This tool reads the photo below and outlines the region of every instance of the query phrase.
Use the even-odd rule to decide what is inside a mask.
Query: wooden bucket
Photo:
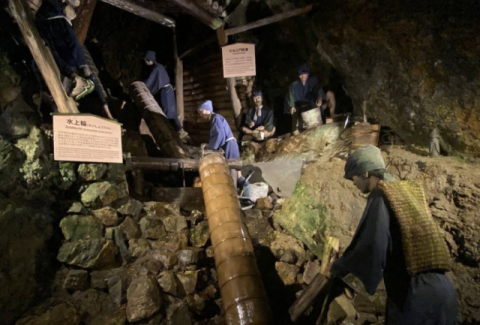
[[[320,108],[317,107],[301,113],[301,116],[303,120],[305,129],[308,129],[322,124],[322,120],[321,115]]]
[[[360,147],[371,145],[378,146],[379,137],[380,131],[380,124],[360,123],[356,123],[352,128],[352,142],[351,149],[354,150]]]

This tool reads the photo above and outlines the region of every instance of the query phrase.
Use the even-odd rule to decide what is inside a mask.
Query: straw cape
[[[425,194],[421,182],[407,181],[388,182],[380,181],[378,185],[380,189],[384,192],[385,196],[399,223],[402,237],[402,244],[408,273],[411,275],[426,271],[435,270],[449,270],[451,267],[451,259],[446,245],[440,233],[439,228],[432,217],[425,198]]]

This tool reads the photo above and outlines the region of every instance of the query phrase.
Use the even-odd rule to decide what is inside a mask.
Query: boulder
[[[157,282],[150,276],[146,275],[142,275],[132,281],[132,282],[128,288],[127,295],[127,306],[126,308],[127,318],[129,322],[135,322],[149,317],[156,313],[161,308],[162,302]]]
[[[187,229],[187,222],[185,217],[180,214],[174,214],[164,217],[160,217],[164,225],[167,232],[179,232],[183,230]]]
[[[310,284],[310,282],[314,279],[316,275],[320,273],[320,265],[318,264],[318,260],[316,261],[308,261],[305,267],[305,269],[303,275],[303,280],[306,284]]]
[[[0,134],[5,136],[17,138],[25,137],[29,135],[31,128],[35,126],[39,122],[39,118],[38,113],[28,106],[20,95],[8,108],[4,110],[0,116]]]
[[[72,215],[66,217],[61,220],[60,225],[61,228],[66,240],[71,241],[71,240],[90,239],[97,239],[102,238],[103,227],[99,220],[92,216],[88,215],[86,216]]]
[[[191,229],[190,236],[190,241],[192,245],[197,247],[201,247],[205,246],[210,237],[208,223],[208,221],[201,221],[201,222]]]
[[[33,126],[27,138],[23,138],[18,140],[15,146],[21,150],[29,161],[33,161],[39,158],[45,151],[46,143],[43,132],[37,127]]]
[[[59,188],[66,190],[67,189],[76,181],[76,170],[75,165],[74,163],[66,162],[60,162],[59,165],[59,169],[61,177],[61,182],[58,184]]]
[[[120,219],[118,216],[117,212],[114,208],[110,207],[105,207],[100,209],[94,210],[92,212],[97,219],[99,219],[102,224],[107,227],[119,225]]]
[[[177,302],[167,307],[167,315],[168,325],[191,325],[192,323],[190,314],[187,306],[182,302]]]
[[[176,254],[178,259],[178,263],[180,267],[185,267],[192,264],[197,264],[200,258],[204,256],[204,254],[203,249],[199,248],[188,247],[177,251]]]
[[[278,252],[284,252],[287,250],[292,250],[297,257],[304,259],[306,254],[303,248],[303,244],[298,240],[293,237],[277,231],[274,232],[275,238],[270,244],[270,248],[275,255],[284,255]]]
[[[272,226],[270,224],[268,219],[263,216],[261,211],[256,209],[252,209],[251,212],[245,214],[245,222],[248,228],[251,238],[258,241],[263,242],[264,240],[268,240],[270,234],[272,234],[273,230]],[[251,210],[246,210],[249,211]]]
[[[68,272],[63,285],[64,289],[69,290],[77,291],[80,290],[85,290],[89,287],[88,278],[88,272],[85,270],[79,270],[73,269]]]
[[[185,272],[180,272],[176,273],[176,275],[181,285],[179,286],[178,291],[179,295],[182,296],[192,294],[195,290],[197,284],[198,276],[198,272],[196,271],[187,271]]]
[[[93,271],[90,273],[91,283],[91,288],[99,289],[103,290],[108,288],[108,279],[113,277],[117,277],[121,279],[124,283],[128,284],[129,278],[128,271],[124,268],[115,268],[113,269]]]
[[[67,211],[68,214],[77,214],[84,215],[88,214],[88,212],[86,208],[79,202],[73,202],[70,207]]]
[[[290,264],[281,262],[276,262],[275,265],[275,270],[276,268],[278,274],[282,281],[285,285],[291,285],[296,283],[297,276],[299,272],[300,268],[295,265]]]
[[[101,182],[90,184],[86,189],[81,195],[81,200],[84,205],[92,209],[97,209],[111,205],[115,201],[128,195],[126,192],[120,188],[110,183],[105,181],[106,182]]]
[[[156,239],[160,239],[166,237],[167,234],[165,230],[165,227],[162,221],[157,219],[153,219],[147,216],[140,220],[140,227],[142,231],[142,234],[143,238]]]
[[[143,208],[146,213],[152,216],[158,217],[158,218],[174,214],[180,214],[180,206],[177,204],[170,203],[156,202],[144,202],[144,204]]]
[[[128,241],[129,251],[130,255],[134,257],[141,257],[143,256],[151,249],[148,240],[147,240],[143,238],[138,238],[140,239],[132,239]]]
[[[330,305],[328,310],[327,317],[327,323],[332,324],[353,323],[357,314],[355,309],[351,302],[348,298],[343,295],[339,295],[341,296],[336,297]]]
[[[128,193],[128,185],[126,177],[126,168],[124,164],[122,163],[109,163],[108,166],[107,171],[103,178],[107,181],[116,186],[122,190],[126,193]]]
[[[51,308],[42,314],[37,316],[30,316],[22,319],[16,322],[16,325],[63,325],[67,324],[72,325],[79,325],[81,321],[80,315],[72,305],[66,303],[62,303]]]
[[[297,260],[297,258],[295,254],[292,250],[288,249],[287,250],[286,249],[280,259],[281,262],[292,264],[295,264]]]
[[[125,239],[130,240],[139,238],[143,235],[139,226],[132,218],[128,217],[120,224],[120,226],[119,227],[123,233],[125,238]]]
[[[110,295],[101,291],[93,289],[89,289],[85,291],[78,291],[73,294],[72,297],[82,316],[82,324],[95,325],[124,325],[126,322],[125,306],[120,307],[116,305]]]
[[[100,239],[96,239],[76,240],[69,242],[64,242],[58,253],[57,258],[60,261],[65,263],[83,268],[89,268],[93,269],[102,267],[113,264],[115,261],[115,257],[117,252],[117,248],[113,241],[102,238]]]
[[[178,288],[177,281],[178,281],[175,275],[172,271],[163,271],[158,279],[158,283],[164,292],[174,295],[177,295]]]
[[[108,166],[107,164],[93,163],[82,163],[78,168],[78,172],[79,178],[80,180],[89,182],[92,181],[98,181],[102,179],[102,178],[105,174],[107,170]]]
[[[139,215],[141,211],[143,206],[141,202],[129,197],[125,197],[113,202],[112,207],[116,209],[121,215],[126,216],[132,217],[135,221]]]
[[[176,254],[170,251],[164,250],[152,250],[150,253],[153,258],[159,261],[163,264],[165,268],[170,269],[177,264],[178,260]]]
[[[150,241],[152,249],[164,249],[172,251],[176,251],[180,249],[188,247],[188,230],[185,230],[177,233],[168,233],[167,236],[159,240],[154,241]]]
[[[2,180],[0,183],[0,190],[6,192],[17,185],[17,178],[20,177],[20,168],[22,164],[24,159],[19,149],[14,146],[8,141],[0,138],[0,179]]]

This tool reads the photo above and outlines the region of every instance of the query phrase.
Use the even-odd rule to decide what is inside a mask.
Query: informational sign
[[[90,114],[53,114],[53,121],[54,145],[54,160],[59,161],[89,162],[110,163],[123,163],[122,154],[121,124],[111,120],[106,119]]]
[[[223,71],[224,78],[236,77],[249,76],[256,76],[255,51],[255,45],[246,43],[234,43],[236,44],[229,45],[222,47]]]

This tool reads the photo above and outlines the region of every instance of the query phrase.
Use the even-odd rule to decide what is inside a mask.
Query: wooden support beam
[[[312,4],[305,7],[297,9],[284,13],[282,13],[269,17],[250,23],[241,26],[235,27],[225,30],[225,35],[228,36],[236,34],[260,27],[280,21],[289,18],[303,14],[308,12],[312,10],[314,6]]]
[[[72,22],[74,28],[78,39],[81,44],[85,42],[93,14],[96,6],[97,0],[84,0],[76,10],[77,14],[76,18]]]
[[[101,1],[116,7],[134,14],[144,18],[151,21],[158,23],[167,27],[174,28],[175,26],[175,20],[162,14],[157,12],[138,5],[133,2],[129,0],[101,0]]]
[[[179,56],[180,59],[183,59],[191,55],[196,53],[207,46],[214,43],[217,39],[218,38],[214,36],[198,44],[194,47],[186,51]]]
[[[48,48],[44,44],[43,40],[41,39],[35,26],[31,10],[25,0],[8,0],[8,6],[9,10],[19,27],[26,44],[29,48],[36,63],[58,108],[59,112],[64,113],[79,113],[76,105],[73,99],[66,94],[62,85],[60,78],[60,74],[52,55]]]
[[[203,23],[215,30],[223,26],[223,21],[209,12],[202,8],[196,1],[192,0],[172,0],[170,1],[185,10],[189,14]]]
[[[235,118],[235,124],[238,131],[241,121],[242,108],[241,103],[239,98],[235,87],[236,83],[236,78],[226,78],[226,82],[228,90],[228,92],[231,102]],[[222,27],[217,30],[217,35],[220,46],[225,46],[228,42],[228,38],[226,34],[225,35],[224,24]]]
[[[134,170],[138,169],[147,170],[155,170],[176,171],[181,169],[190,170],[198,170],[199,166],[199,159],[173,158],[164,158],[142,157],[127,157],[126,162],[126,166],[127,170]],[[228,159],[227,162],[230,169],[240,170],[243,166],[241,159]]]

